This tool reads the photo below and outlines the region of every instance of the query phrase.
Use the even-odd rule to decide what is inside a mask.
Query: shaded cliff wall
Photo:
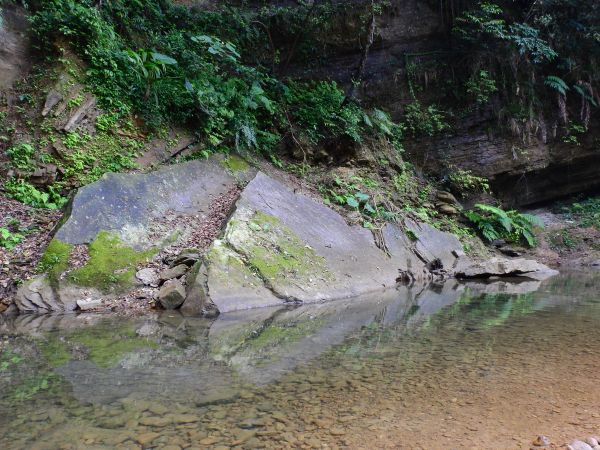
[[[489,178],[496,194],[510,205],[523,206],[550,201],[573,194],[600,190],[600,133],[595,132],[598,123],[593,118],[589,133],[580,137],[578,144],[568,144],[557,138],[551,124],[547,124],[534,135],[524,139],[509,132],[505,123],[501,123],[489,109],[476,111],[453,123],[453,131],[433,138],[406,140],[407,159],[426,172],[443,176],[449,164],[462,169],[472,170],[475,174]],[[415,60],[415,56],[451,50],[450,28],[451,20],[447,12],[438,10],[439,3],[422,0],[392,0],[377,19],[376,35],[366,62],[360,96],[364,104],[386,108],[396,120],[401,120],[405,106],[414,100],[408,83],[407,63]],[[326,38],[329,48],[328,53],[316,67],[310,68],[298,60],[292,69],[292,75],[307,78],[332,78],[348,86],[360,62],[365,40],[364,9],[365,1],[352,1],[356,8],[346,8],[337,19],[332,31]],[[419,94],[424,103],[439,102],[434,87]]]

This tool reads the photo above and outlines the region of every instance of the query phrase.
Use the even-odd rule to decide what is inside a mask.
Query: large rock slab
[[[484,261],[473,262],[460,267],[456,270],[456,276],[460,278],[479,278],[502,277],[520,276],[540,280],[548,278],[557,274],[558,272],[538,262],[521,258],[515,259],[508,259],[495,257]]]
[[[211,300],[221,312],[290,303],[308,303],[351,298],[393,287],[409,273],[412,280],[427,280],[433,276],[426,265],[436,259],[451,271],[462,251],[462,246],[456,237],[436,230],[429,226],[408,221],[404,226],[412,231],[414,240],[409,239],[401,226],[389,223],[381,233],[386,244],[379,249],[371,231],[361,227],[348,225],[341,215],[327,206],[307,196],[296,193],[282,183],[260,172],[245,188],[227,225],[223,238],[214,243],[207,256],[207,289]]]
[[[130,292],[144,282],[134,277],[140,266],[148,263],[163,250],[196,242],[195,233],[204,226],[210,216],[213,203],[233,191],[253,177],[256,171],[238,157],[217,155],[207,160],[198,160],[165,167],[153,172],[107,174],[96,182],[79,189],[71,202],[61,225],[42,258],[42,265],[48,272],[22,285],[17,294],[15,304],[21,312],[71,311],[77,308],[77,301],[112,297]],[[74,254],[85,254],[89,256],[82,267],[75,267],[70,263]],[[183,287],[175,292],[181,297],[183,303],[185,293]],[[173,277],[184,274],[173,273]],[[188,269],[183,265],[178,269]]]
[[[363,298],[368,294],[379,293],[404,283],[411,284],[442,280],[458,275],[464,278],[525,275],[531,278],[554,274],[548,268],[533,261],[496,258],[478,263],[466,256],[457,237],[407,218],[374,231],[348,224],[340,214],[318,200],[296,192],[282,182],[252,169],[240,158],[216,156],[210,159],[169,166],[150,173],[110,174],[78,191],[62,224],[41,261],[48,272],[24,284],[17,293],[16,306],[22,311],[69,311],[75,309],[81,300],[91,301],[127,293],[141,286],[135,276],[141,267],[150,263],[162,265],[167,258],[179,272],[167,275],[162,271],[162,279],[181,278],[182,285],[175,292],[178,301],[168,304],[190,314],[212,316],[221,313],[264,307]],[[166,258],[197,239],[197,230],[204,231],[209,220],[215,236],[222,221],[224,229],[220,239],[214,240],[201,259],[197,249],[194,257]],[[210,219],[212,211],[224,196],[230,198],[218,221]],[[86,246],[87,259],[82,267],[71,266],[83,249],[75,246]],[[226,220],[231,203],[236,197],[235,212]],[[246,184],[240,194],[239,184]]]
[[[228,191],[240,181],[247,181],[256,173],[251,169],[235,172],[227,170],[224,158],[214,157],[207,160],[196,160],[166,167],[150,173],[110,173],[105,175],[98,181],[79,189],[72,202],[67,219],[54,236],[63,242],[73,245],[90,243],[102,231],[117,232],[124,243],[138,249],[156,245],[157,238],[167,239],[186,225],[173,229],[172,224],[167,227],[161,227],[161,221],[168,212],[181,215],[204,216],[208,214],[212,200]]]

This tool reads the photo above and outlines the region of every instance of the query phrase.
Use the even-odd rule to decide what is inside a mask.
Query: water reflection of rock
[[[238,396],[245,383],[262,385],[275,381],[282,375],[330,350],[353,334],[374,323],[399,330],[417,330],[430,317],[468,293],[471,297],[489,293],[522,294],[539,290],[551,294],[552,283],[561,282],[559,278],[546,281],[523,281],[517,284],[472,282],[466,284],[453,281],[425,287],[401,287],[350,301],[340,301],[297,307],[281,307],[241,311],[221,315],[215,322],[173,313],[154,314],[143,318],[123,319],[92,314],[44,316],[23,315],[10,318],[0,318],[0,334],[29,338],[38,343],[44,356],[43,342],[53,343],[52,351],[64,354],[63,359],[55,361],[53,370],[67,381],[76,400],[92,403],[109,403],[123,398],[142,399],[153,398],[160,401],[203,404],[227,401]],[[121,347],[115,343],[115,361],[105,355],[95,360],[93,350],[82,351],[77,339],[83,333],[103,339],[122,335],[127,342],[135,343],[137,338],[145,345]],[[535,300],[545,307],[552,303],[552,295],[544,295]],[[100,349],[111,348],[112,340]]]

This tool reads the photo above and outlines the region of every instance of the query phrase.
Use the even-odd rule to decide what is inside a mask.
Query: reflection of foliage
[[[41,392],[55,391],[59,387],[60,379],[57,375],[46,372],[27,378],[12,392],[11,397],[13,400],[18,402],[32,399],[34,397]]]
[[[457,319],[469,326],[486,329],[504,324],[509,318],[525,315],[533,312],[533,302],[534,298],[532,293],[514,295],[504,294],[486,294],[474,296],[468,289],[453,306],[442,312],[440,316],[447,320],[448,318]]]
[[[9,350],[3,351],[0,355],[0,372],[4,372],[8,370],[11,366],[15,366],[21,362],[23,358],[17,354]]]
[[[72,332],[64,336],[51,336],[39,344],[42,352],[51,366],[56,367],[63,365],[72,359],[71,350],[75,348],[88,354],[90,360],[100,367],[112,367],[127,354],[145,348],[156,348],[156,343],[145,338],[138,337],[133,328],[115,328],[114,324],[103,323],[97,326],[84,328]]]

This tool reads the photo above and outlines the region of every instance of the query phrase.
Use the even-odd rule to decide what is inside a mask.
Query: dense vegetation
[[[48,46],[67,41],[87,64],[87,82],[105,109],[122,115],[134,112],[141,115],[149,127],[157,127],[167,122],[187,124],[200,131],[208,152],[221,149],[249,149],[268,153],[287,140],[306,141],[307,145],[343,138],[358,142],[368,135],[385,136],[397,144],[401,131],[382,111],[368,112],[358,107],[335,82],[293,82],[277,75],[261,61],[260,47],[266,36],[259,12],[244,13],[239,9],[226,7],[217,11],[197,11],[165,1],[153,0],[141,2],[117,0],[109,2],[55,0],[36,2],[32,22],[40,46]]]
[[[596,2],[577,0],[516,1],[504,0],[470,2],[457,2],[450,0],[441,3],[457,3],[455,11],[463,10],[452,22],[450,47],[434,54],[426,64],[415,63],[412,67],[413,93],[426,90],[418,81],[428,74],[429,88],[437,89],[436,101],[447,106],[447,114],[459,118],[475,110],[490,111],[499,119],[499,123],[514,135],[527,142],[535,136],[547,142],[555,137],[569,144],[579,145],[581,135],[587,132],[600,103],[597,87],[600,75],[600,5]]]

